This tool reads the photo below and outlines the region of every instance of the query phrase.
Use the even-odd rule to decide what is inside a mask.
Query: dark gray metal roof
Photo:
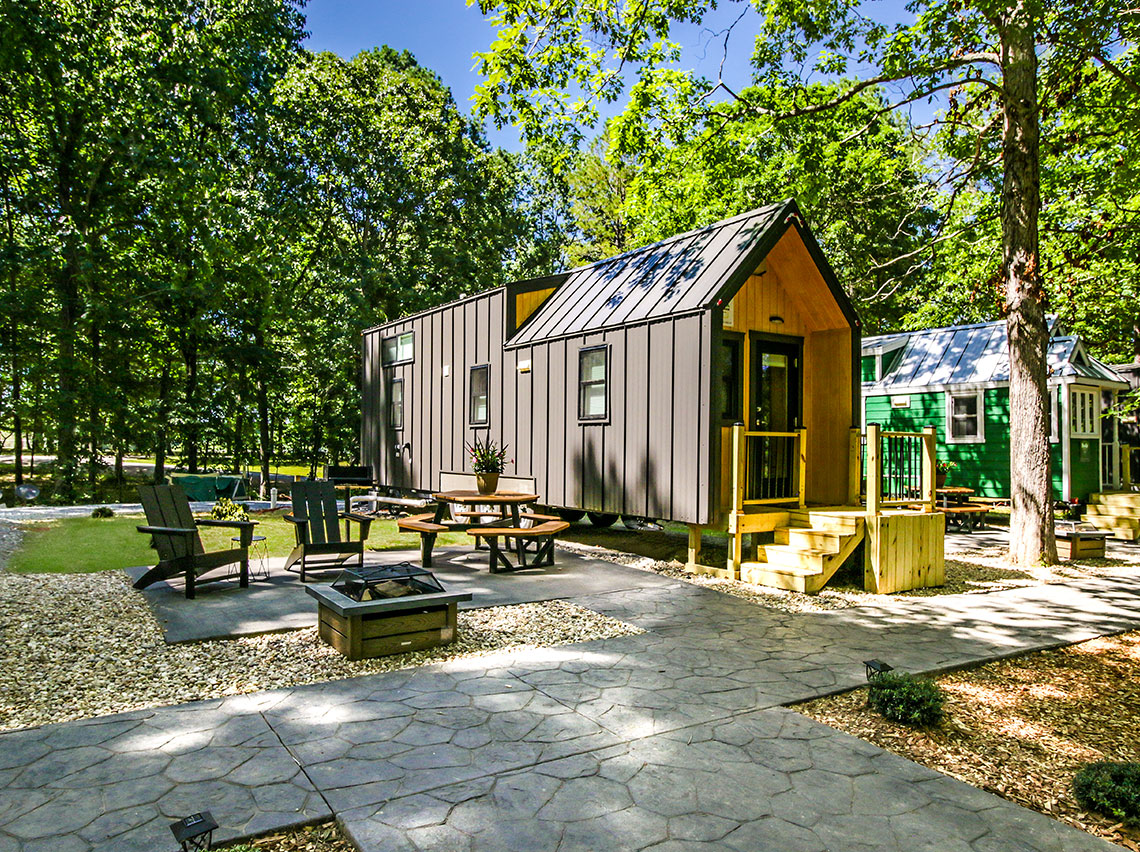
[[[512,346],[630,325],[648,320],[707,309],[715,303],[718,293],[767,234],[797,210],[794,201],[787,200],[569,272],[566,279],[508,343]]]
[[[864,393],[889,392],[904,388],[953,385],[977,385],[1009,382],[1008,342],[1005,321],[931,329],[864,338],[862,344],[863,355],[902,348],[903,352],[893,369],[878,381],[864,383]],[[1088,355],[1076,337],[1061,335],[1054,316],[1049,319],[1051,338],[1047,358],[1050,377],[1077,377],[1124,384],[1122,378],[1109,367]]]

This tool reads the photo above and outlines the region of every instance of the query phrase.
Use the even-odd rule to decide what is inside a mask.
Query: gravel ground
[[[1140,630],[987,665],[936,679],[946,693],[948,718],[936,729],[916,730],[886,720],[867,708],[865,688],[794,707],[812,718],[966,782],[1140,852],[1140,826],[1124,827],[1108,818],[1084,812],[1072,794],[1072,778],[1082,764],[1097,760],[1140,761]]]
[[[0,572],[5,570],[9,558],[19,547],[23,538],[23,531],[18,525],[4,522],[0,522]]]
[[[524,647],[545,647],[643,632],[638,628],[562,600],[459,612],[459,636],[453,644],[439,648],[352,663],[318,639],[316,628],[228,640],[168,646],[143,597],[131,589],[121,571],[70,575],[20,575],[0,573],[0,620],[4,634],[0,657],[0,731],[130,710],[357,676]]]
[[[947,552],[945,562],[946,582],[943,586],[897,593],[902,596],[930,596],[985,593],[1012,588],[1064,582],[1091,577],[1118,575],[1122,566],[1140,566],[1140,550],[1130,550],[1105,559],[1090,559],[1051,566],[1018,567],[1009,563],[1007,550],[1000,548],[984,548],[970,551]],[[596,545],[559,541],[559,547],[580,554],[638,568],[722,592],[786,612],[815,612],[843,609],[874,601],[879,598],[861,588],[862,576],[836,576],[817,596],[787,591],[704,575],[690,574],[680,561],[656,559]]]

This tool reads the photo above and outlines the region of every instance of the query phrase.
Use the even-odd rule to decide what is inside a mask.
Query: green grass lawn
[[[71,518],[25,526],[26,533],[21,546],[11,557],[7,570],[23,573],[75,573],[122,569],[127,567],[154,564],[155,556],[149,545],[149,538],[137,532],[136,526],[145,524],[143,517],[135,515],[105,519]],[[271,513],[258,513],[251,517],[259,523],[255,534],[266,536],[269,555],[283,558],[291,551],[295,540],[292,526],[282,518],[282,511]],[[367,547],[376,550],[419,549],[419,536],[398,532],[395,520],[379,519],[372,522]],[[218,528],[203,528],[200,535],[207,552],[232,547],[228,539],[237,531]],[[439,535],[436,546],[469,545],[473,540],[463,532]]]

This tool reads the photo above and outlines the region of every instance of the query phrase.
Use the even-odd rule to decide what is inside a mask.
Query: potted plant
[[[478,492],[482,494],[490,494],[496,491],[500,474],[502,473],[506,462],[507,449],[506,444],[500,449],[493,440],[489,438],[482,443],[476,438],[472,443],[465,445],[471,458],[472,470],[476,475]]]
[[[944,460],[940,460],[936,462],[936,475],[935,480],[936,488],[940,488],[944,487],[947,478],[947,474],[952,470],[957,469],[957,465],[954,461]]]

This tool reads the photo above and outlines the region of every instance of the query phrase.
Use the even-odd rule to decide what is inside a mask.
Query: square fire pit
[[[367,566],[346,570],[330,585],[307,586],[306,591],[318,600],[318,626],[321,639],[352,660],[383,656],[441,646],[454,641],[457,621],[457,602],[472,599],[470,592],[447,592],[431,572],[405,561],[395,566]]]

